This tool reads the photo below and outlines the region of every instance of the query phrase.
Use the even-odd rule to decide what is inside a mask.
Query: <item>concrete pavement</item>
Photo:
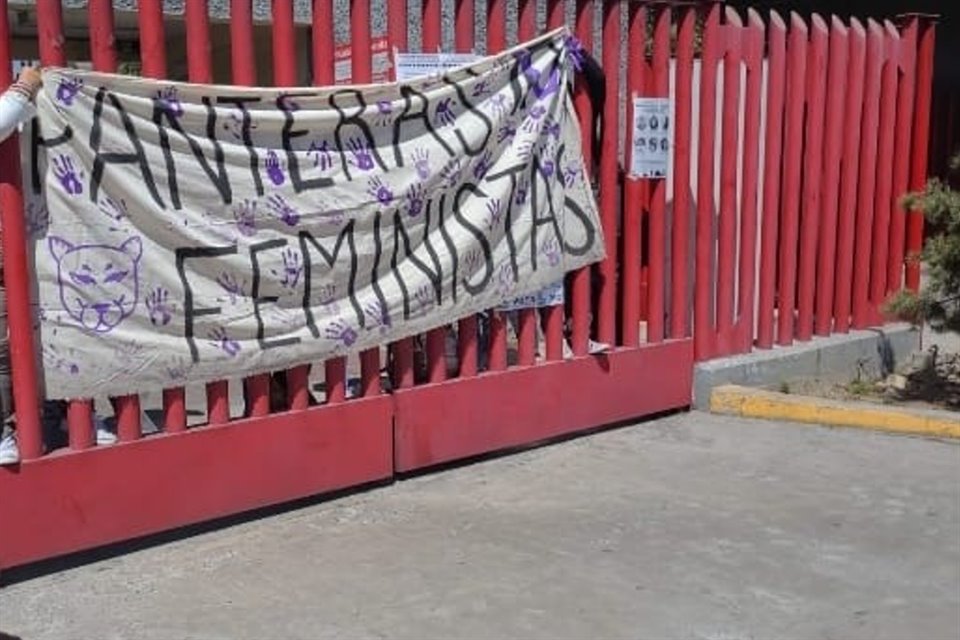
[[[680,415],[426,476],[14,584],[0,590],[0,630],[26,640],[134,638],[138,639],[495,638],[894,639],[954,640],[960,636],[960,443],[874,433],[795,426],[694,413]]]

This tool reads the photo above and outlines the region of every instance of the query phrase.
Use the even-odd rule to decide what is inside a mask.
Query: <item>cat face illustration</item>
[[[139,237],[132,237],[118,246],[95,244],[75,245],[59,237],[52,236],[47,240],[50,253],[57,262],[60,300],[68,314],[85,328],[98,333],[107,333],[117,326],[134,311],[138,301],[139,286],[138,269],[143,247]]]

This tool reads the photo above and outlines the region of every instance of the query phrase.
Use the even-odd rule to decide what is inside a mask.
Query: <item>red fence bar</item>
[[[735,349],[739,352],[750,352],[754,335],[754,310],[756,281],[756,252],[758,223],[760,131],[758,127],[745,124],[743,154],[741,223],[737,320]],[[761,119],[762,82],[764,43],[764,24],[759,14],[751,8],[748,12],[748,26],[743,36],[742,54],[747,66],[744,114],[744,123],[759,123]]]
[[[871,319],[874,323],[880,320],[879,311],[885,300],[892,199],[895,138],[895,131],[897,100],[897,84],[899,60],[899,36],[894,26],[887,21],[884,25],[885,33],[885,59],[881,79],[880,116],[880,138],[878,146],[877,185],[874,217],[870,287]]]
[[[674,189],[673,198],[671,261],[671,317],[670,337],[674,339],[687,337],[689,324],[689,293],[688,260],[690,252],[690,235],[689,226],[691,189],[690,184],[692,105],[692,78],[694,55],[694,42],[697,14],[695,6],[687,6],[679,9],[680,13],[676,57],[673,185]],[[632,121],[628,119],[625,129],[629,131]]]
[[[716,328],[716,354],[727,355],[732,352],[734,315],[734,303],[736,276],[736,238],[738,211],[737,194],[740,102],[741,50],[742,22],[735,9],[727,8],[725,34],[722,114],[720,184],[720,207],[718,224]]]
[[[641,180],[627,177],[624,186],[622,241],[622,300],[621,304],[622,344],[627,347],[635,347],[639,345],[641,242]],[[647,20],[645,6],[638,3],[630,3],[628,7],[627,76],[627,125],[624,130],[627,153],[626,160],[632,164],[634,115],[632,106],[634,97],[644,92],[646,63],[643,55]]]
[[[871,315],[869,304],[870,270],[872,246],[872,230],[874,215],[878,138],[882,64],[884,56],[884,36],[882,27],[871,19],[868,23],[864,102],[861,139],[857,218],[853,281],[853,326],[859,329],[866,328],[870,323]]]
[[[866,31],[856,19],[852,19],[849,34],[849,63],[844,87],[845,93],[843,157],[841,168],[841,189],[838,215],[839,219],[837,230],[837,258],[834,307],[834,332],[845,333],[849,330],[851,320],[857,200],[860,154],[860,127],[862,118],[864,82],[866,55]]]
[[[442,44],[442,18],[441,14],[442,0],[422,0],[422,50],[425,52],[437,52]],[[368,22],[364,27],[369,29]],[[356,41],[354,41],[354,50],[356,47]],[[357,1],[352,0],[352,3]]]
[[[849,87],[846,81],[848,66],[848,43],[847,30],[840,19],[834,16],[831,21],[829,41],[829,55],[827,75],[826,125],[822,177],[822,190],[819,246],[820,250],[817,271],[817,292],[815,310],[815,329],[817,336],[829,335],[832,325],[838,232],[838,199],[840,187],[841,165],[844,135],[843,124],[844,99],[848,96]]]
[[[518,326],[517,330],[518,354],[518,365],[523,366],[528,366],[533,364],[535,360],[537,329],[536,325],[538,317],[536,309],[526,308],[518,311]],[[519,0],[518,33],[519,42],[524,42],[536,36],[536,0]]]
[[[34,335],[30,310],[30,286],[28,256],[21,181],[19,142],[15,134],[0,144],[0,217],[4,283],[6,295],[13,398],[16,412],[17,436],[22,459],[29,460],[39,457],[43,450]],[[6,0],[0,0],[0,88],[6,88],[11,82],[11,66],[10,33]]]
[[[786,116],[784,150],[784,165],[782,213],[780,235],[778,343],[786,346],[793,342],[794,337],[798,242],[803,142],[803,119],[806,78],[806,64],[808,33],[806,25],[796,13],[792,13],[788,38]]]
[[[915,192],[923,189],[927,179],[927,170],[930,121],[930,112],[932,93],[935,34],[935,21],[930,17],[915,18],[919,24],[916,78],[916,93],[913,129],[914,133],[911,152],[910,189]],[[913,291],[918,291],[920,282],[920,265],[914,258],[922,250],[924,221],[922,212],[911,212],[908,217],[906,239],[908,261],[905,282],[907,288]]]
[[[458,52],[472,52],[474,45],[474,35],[475,27],[474,22],[475,8],[473,0],[457,0],[455,8],[455,47]]]
[[[804,144],[803,194],[799,252],[797,316],[796,337],[802,341],[809,341],[813,336],[816,287],[817,248],[821,208],[821,178],[823,155],[824,116],[829,35],[827,25],[819,15],[813,14],[811,20],[809,52],[807,58],[807,111]]]
[[[763,211],[761,235],[757,341],[757,347],[768,349],[773,346],[778,232],[779,228],[781,172],[781,159],[784,109],[786,62],[786,26],[779,14],[771,11],[769,34],[767,46],[768,83],[767,90],[767,120],[765,136]]]
[[[651,184],[651,202],[649,220],[648,323],[647,332],[648,342],[654,343],[661,342],[664,338],[665,304],[666,220],[666,179],[654,179]],[[672,12],[668,5],[657,5],[654,9],[654,22],[651,95],[662,97],[669,97],[670,53],[670,32]]]
[[[895,142],[893,188],[891,207],[891,223],[886,290],[887,294],[900,290],[903,285],[906,225],[906,213],[901,204],[901,199],[908,189],[909,177],[910,146],[913,132],[913,109],[916,84],[916,66],[917,24],[916,20],[909,20],[901,30],[898,61],[899,79],[897,93],[896,138]]]
[[[163,0],[138,0],[138,29],[142,70],[144,76],[150,78],[166,78],[167,74],[165,32],[164,25]]]
[[[561,27],[565,22],[565,0],[547,0],[547,17],[547,28],[551,30]]]
[[[505,369],[507,365],[506,322],[503,313],[497,310],[490,310],[489,315],[489,340],[488,369],[492,371],[500,371]],[[506,0],[487,0],[487,36],[486,51],[488,55],[494,55],[506,49]]]
[[[707,9],[702,38],[699,135],[700,139],[698,150],[698,176],[695,267],[696,271],[694,306],[694,336],[695,358],[699,361],[709,358],[715,348],[714,324],[712,318],[712,290],[706,283],[712,283],[714,196],[714,162],[716,119],[716,86],[717,68],[721,50],[719,17],[720,5],[715,3]]]

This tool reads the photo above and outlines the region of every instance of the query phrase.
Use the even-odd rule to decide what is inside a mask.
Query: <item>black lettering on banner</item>
[[[530,193],[532,225],[530,235],[530,261],[533,272],[537,270],[538,245],[537,238],[538,228],[543,225],[551,224],[558,240],[562,240],[563,234],[557,218],[550,186],[552,175],[546,175],[539,156],[535,155],[532,159],[530,180],[531,182]],[[538,207],[538,187],[541,183],[546,192],[546,207]],[[536,214],[542,209],[549,210],[549,215],[541,217]],[[561,156],[559,152],[556,157],[558,163],[553,166],[557,167]]]
[[[224,152],[216,136],[217,114],[209,97],[203,95],[202,100],[207,113],[206,128],[206,136],[213,146],[216,171],[211,167],[202,148],[193,135],[185,132],[178,119],[166,106],[159,97],[153,99],[153,121],[158,130],[161,149],[164,155],[168,179],[168,187],[171,203],[174,209],[178,210],[182,209],[177,178],[176,166],[170,144],[170,139],[167,131],[168,127],[180,134],[188,144],[192,153],[218,192],[223,203],[229,205],[232,201],[232,191],[225,164]]]
[[[515,282],[519,282],[519,272],[517,260],[517,249],[513,226],[513,209],[519,176],[523,174],[529,167],[529,163],[522,162],[494,174],[489,174],[486,178],[486,182],[493,182],[508,177],[510,181],[510,190],[504,224],[510,257],[510,263]]]
[[[320,334],[311,307],[311,289],[313,261],[308,247],[308,243],[312,245],[329,268],[334,267],[345,241],[349,252],[350,268],[348,286],[348,294],[359,323],[363,321],[363,314],[355,291],[358,266],[358,259],[355,246],[354,233],[355,222],[351,219],[339,233],[332,252],[324,248],[309,231],[299,231],[299,239],[302,255],[302,261],[304,269],[304,286],[303,307],[306,318],[306,323],[312,334],[316,339]]]
[[[582,246],[575,246],[571,245],[567,242],[565,237],[561,237],[561,241],[565,252],[575,256],[586,255],[595,242],[597,232],[588,215],[580,206],[576,201],[568,196],[565,196],[564,201],[565,210],[571,213],[583,223],[585,239]]]
[[[41,182],[42,176],[39,168],[40,152],[41,147],[48,149],[58,146],[67,142],[73,138],[73,130],[69,125],[65,126],[61,134],[51,139],[46,139],[42,137],[39,119],[34,119],[31,128],[31,155],[30,160],[31,182],[31,186],[34,193],[40,193],[42,187]]]
[[[439,135],[430,120],[429,113],[429,101],[425,95],[408,86],[403,85],[399,87],[404,100],[404,111],[394,120],[393,144],[395,164],[399,167],[405,166],[400,149],[401,143],[404,139],[403,132],[404,124],[410,122],[420,122],[423,128],[442,146],[449,156],[453,157],[455,153],[451,146]],[[420,108],[414,111],[413,98],[421,100]]]
[[[470,101],[460,85],[454,81],[445,76],[444,81],[450,86],[454,87],[460,101],[466,108],[466,112],[460,115],[462,117],[468,113],[472,114],[483,123],[484,131],[483,137],[476,148],[471,148],[466,138],[459,127],[454,127],[454,133],[460,142],[465,154],[471,157],[477,156],[483,153],[486,149],[493,131],[493,124],[487,115]]]
[[[448,217],[443,214],[445,199],[445,194],[441,196],[440,211],[438,218],[438,228],[445,245],[451,258],[451,299],[454,304],[458,301],[458,285],[459,263],[458,255],[456,246],[447,228]],[[428,200],[428,212],[430,203]]]
[[[287,239],[275,239],[250,245],[249,249],[252,271],[251,297],[253,302],[254,314],[257,325],[257,337],[259,345],[263,350],[296,344],[300,342],[300,337],[293,337],[271,340],[265,340],[265,327],[260,312],[260,304],[277,303],[279,296],[262,296],[260,292],[261,280],[260,266],[257,254],[263,251],[281,248],[287,245]]]
[[[259,197],[265,194],[259,166],[259,158],[253,143],[251,132],[252,126],[251,116],[247,108],[247,103],[258,103],[262,99],[257,96],[230,96],[230,97],[217,97],[217,104],[231,104],[241,111],[241,139],[248,152],[250,159],[250,168],[256,192]]]
[[[380,321],[386,323],[390,320],[386,315],[388,312],[387,302],[379,283],[379,267],[382,254],[382,244],[380,232],[381,232],[382,217],[378,211],[374,218],[374,260],[373,262],[370,281],[379,305],[378,312],[381,316]],[[360,328],[366,328],[366,316],[362,315],[360,321]]]
[[[391,266],[394,276],[398,282],[402,292],[404,309],[404,319],[410,319],[410,297],[406,284],[401,276],[398,257],[401,249],[401,237],[403,242],[403,252],[406,258],[422,273],[428,278],[432,286],[436,304],[440,305],[442,301],[442,282],[443,278],[442,267],[439,257],[430,240],[430,223],[434,200],[428,200],[425,207],[424,218],[424,230],[420,241],[426,248],[432,263],[432,269],[416,255],[416,251],[412,248],[410,237],[402,221],[402,214],[398,211],[394,212],[393,237],[394,248],[391,260]],[[441,196],[440,208],[442,213],[443,201],[445,196]],[[456,269],[456,254],[451,252],[454,257],[454,269]]]
[[[486,287],[493,275],[492,252],[490,244],[482,230],[473,225],[463,214],[461,210],[461,200],[466,195],[483,198],[487,195],[474,183],[464,183],[457,191],[454,198],[453,210],[454,216],[458,223],[473,236],[480,245],[486,268],[482,279],[479,283],[471,284],[466,277],[462,281],[463,286],[471,295],[475,295],[483,291]],[[516,258],[512,256],[513,266],[516,270]]]
[[[344,89],[330,94],[329,103],[338,113],[340,118],[335,129],[335,139],[337,148],[339,152],[344,173],[349,181],[353,179],[350,169],[350,163],[347,157],[347,151],[352,149],[355,153],[358,151],[363,153],[365,158],[376,161],[382,171],[386,172],[387,168],[378,151],[369,125],[362,116],[366,108],[362,92],[354,89]],[[352,96],[356,104],[356,112],[349,115],[337,101],[338,96]],[[346,145],[342,133],[342,128],[352,125],[359,129],[362,139],[351,138]],[[368,160],[357,160],[362,163]],[[368,169],[373,169],[372,164]]]
[[[298,159],[292,143],[295,138],[301,137],[309,134],[309,130],[294,130],[295,119],[294,115],[295,111],[287,106],[289,99],[297,97],[314,97],[320,94],[314,92],[288,93],[277,97],[276,107],[284,112],[285,119],[281,135],[282,145],[286,153],[290,179],[296,193],[301,193],[308,190],[324,188],[333,185],[333,179],[329,177],[320,177],[304,180],[300,171]]]
[[[177,248],[175,252],[176,268],[180,278],[184,293],[184,335],[190,349],[192,362],[199,362],[199,354],[194,335],[194,321],[196,317],[221,314],[221,307],[207,307],[198,309],[194,307],[193,293],[186,275],[186,261],[190,259],[212,258],[236,254],[237,249],[235,245],[230,246],[210,247],[189,247]]]
[[[90,182],[90,197],[92,202],[97,202],[100,185],[107,164],[135,164],[139,166],[144,183],[154,200],[160,208],[165,209],[166,205],[161,198],[143,148],[142,143],[133,123],[115,94],[102,87],[97,92],[93,114],[93,122],[90,133],[89,146],[95,157]],[[113,152],[103,152],[100,148],[102,141],[102,120],[105,100],[109,100],[110,104],[118,113],[128,139],[135,151],[129,153]]]

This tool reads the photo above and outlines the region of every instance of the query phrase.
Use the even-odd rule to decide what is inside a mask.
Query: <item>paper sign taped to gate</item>
[[[28,226],[33,243],[45,387],[50,399],[124,394],[268,372],[353,353],[422,332],[541,289],[604,257],[604,241],[593,193],[585,183],[579,131],[570,96],[572,42],[562,30],[454,72],[404,83],[356,87],[273,89],[182,84],[61,69],[45,69],[37,130],[21,138],[29,155],[25,168]]]
[[[670,98],[633,97],[632,147],[630,176],[636,178],[666,178],[668,169],[670,152],[672,144],[672,129],[670,119],[672,106]]]

